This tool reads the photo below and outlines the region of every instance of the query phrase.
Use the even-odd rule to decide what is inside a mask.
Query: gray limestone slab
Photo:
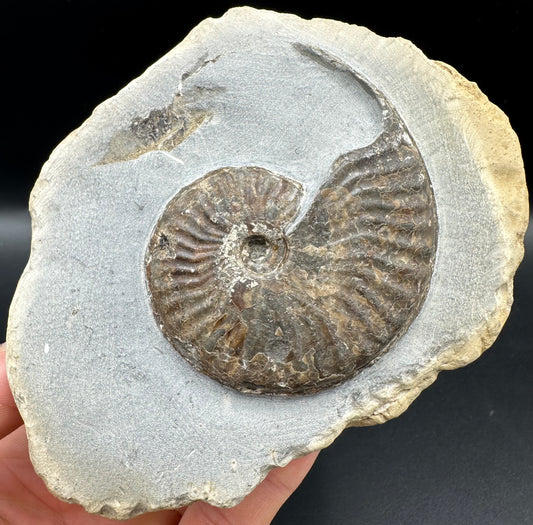
[[[181,43],[120,92],[96,108],[92,116],[57,147],[44,167],[31,196],[32,251],[11,306],[8,329],[8,374],[17,403],[26,424],[33,464],[51,491],[64,500],[82,504],[88,511],[122,519],[157,509],[180,507],[198,499],[220,506],[234,506],[260,482],[269,470],[331,443],[345,427],[381,423],[400,414],[440,371],[464,365],[475,359],[493,342],[508,314],[512,299],[512,278],[523,253],[522,241],[527,221],[527,197],[518,141],[504,114],[473,85],[447,65],[431,61],[406,40],[381,37],[364,28],[322,19],[308,21],[289,15],[238,7],[219,19],[202,21]],[[434,268],[426,300],[408,330],[381,358],[341,385],[307,396],[248,395],[222,385],[191,367],[164,336],[153,314],[145,272],[146,249],[161,212],[177,193],[209,172],[227,166],[259,166],[295,180],[305,188],[303,209],[312,202],[334,163],[345,152],[367,147],[383,132],[383,120],[377,100],[364,83],[348,79],[339,69],[323,67],[302,54],[298,46],[320,51],[346,65],[381,93],[402,119],[424,161],[433,188],[439,229]],[[151,121],[160,123],[150,132],[144,128]]]

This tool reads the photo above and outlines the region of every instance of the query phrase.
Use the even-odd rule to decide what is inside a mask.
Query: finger
[[[130,525],[174,525],[181,524],[180,518],[182,513],[178,510],[173,510],[171,511],[162,511],[145,514],[133,519],[122,522],[118,522],[119,524]],[[115,520],[110,520],[109,525],[116,525],[117,521]],[[94,525],[100,525],[99,523]]]
[[[17,409],[7,380],[6,367],[6,362],[5,343],[0,346],[0,439],[7,435],[23,423],[20,415]]]
[[[201,524],[220,525],[266,525],[270,523],[280,508],[287,499],[296,489],[308,472],[316,459],[318,452],[314,452],[306,456],[291,462],[286,467],[273,469],[251,494],[245,497],[241,503],[232,508],[219,508],[211,506],[203,502],[197,502],[191,505],[185,512],[179,525],[197,525]]]
[[[20,426],[3,438],[0,442],[0,459],[10,458],[11,459],[24,459],[28,458],[28,444],[26,435],[25,426]]]

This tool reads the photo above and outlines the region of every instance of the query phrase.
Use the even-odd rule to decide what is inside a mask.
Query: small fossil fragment
[[[508,314],[512,300],[512,279],[523,253],[522,241],[529,215],[519,143],[505,116],[473,85],[448,66],[430,60],[406,40],[382,38],[366,29],[329,20],[303,20],[292,15],[237,7],[218,20],[205,20],[179,45],[94,113],[53,152],[33,190],[30,206],[33,221],[31,257],[11,305],[7,336],[9,380],[26,425],[34,467],[55,494],[92,512],[120,519],[159,509],[180,507],[199,499],[221,506],[235,505],[274,467],[329,444],[346,427],[381,423],[400,414],[441,371],[471,363],[494,341]]]

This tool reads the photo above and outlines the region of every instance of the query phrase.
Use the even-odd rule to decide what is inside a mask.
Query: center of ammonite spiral
[[[245,239],[241,251],[241,255],[245,263],[248,262],[257,263],[266,260],[272,254],[272,248],[268,239],[262,235],[251,235]]]
[[[259,274],[269,273],[277,269],[282,264],[286,254],[287,247],[286,242],[282,234],[275,232],[268,232],[270,233],[252,234],[245,237],[240,247],[240,259],[245,268]]]

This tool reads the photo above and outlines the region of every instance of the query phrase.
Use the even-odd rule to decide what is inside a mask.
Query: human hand
[[[7,381],[5,361],[5,343],[0,348],[0,524],[5,525],[101,525],[121,523],[103,517],[89,514],[80,506],[63,502],[55,497],[47,490],[43,481],[35,472],[29,458],[27,441],[22,419],[17,409]],[[232,508],[224,509],[211,506],[203,502],[196,502],[189,506],[176,510],[155,512],[121,522],[133,525],[268,525],[286,499],[293,493],[310,469],[319,452],[315,452],[296,460],[285,467],[273,469],[261,483],[238,505]]]

